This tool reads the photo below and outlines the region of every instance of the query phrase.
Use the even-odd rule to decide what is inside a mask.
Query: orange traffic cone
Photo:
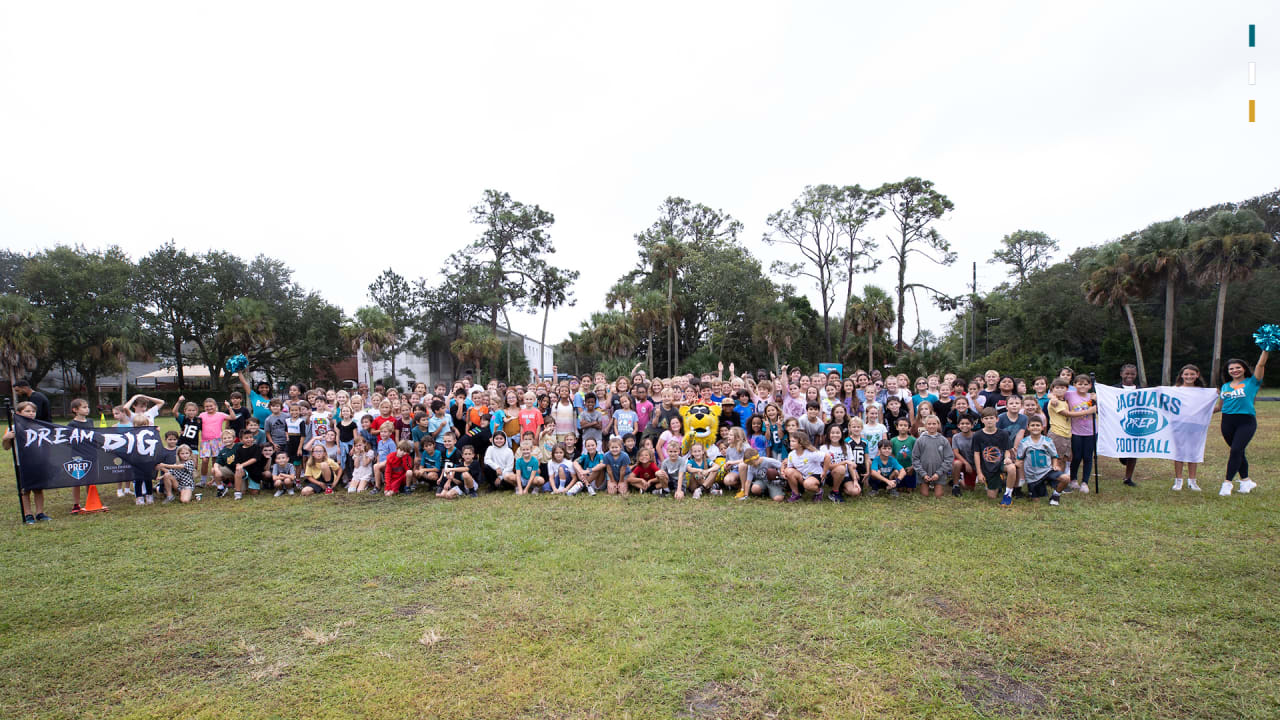
[[[89,485],[85,504],[81,512],[86,513],[105,512],[110,509],[102,504],[97,489],[96,485]]]

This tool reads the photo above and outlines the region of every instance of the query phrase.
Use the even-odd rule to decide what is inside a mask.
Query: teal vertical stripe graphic
[[[1249,24],[1249,47],[1255,47],[1256,26],[1253,24]]]

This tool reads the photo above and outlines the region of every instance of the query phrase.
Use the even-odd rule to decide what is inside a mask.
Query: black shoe
[[[1013,497],[1020,498],[1024,497],[1024,493],[1022,487],[1018,487],[1013,489]]]
[[[1130,478],[1126,478],[1123,482],[1124,485],[1132,487],[1137,487],[1137,484]]]
[[[24,516],[24,521],[23,519],[24,524],[30,525],[34,525],[36,521],[33,515],[28,514]]]
[[[46,514],[42,512],[43,513],[38,513],[35,517],[36,522],[42,522],[51,521],[51,517]]]
[[[951,494],[955,497],[961,497],[962,493],[961,487],[958,485],[953,485],[951,488]]]
[[[228,487],[224,485],[223,487],[217,490],[217,497],[221,498],[225,496],[228,492]]]
[[[478,497],[478,491],[474,488],[470,490],[467,493],[469,497],[474,498]]]

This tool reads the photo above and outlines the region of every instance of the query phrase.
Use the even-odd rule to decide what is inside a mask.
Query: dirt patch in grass
[[[1017,679],[991,667],[993,663],[987,662],[982,658],[969,658],[954,668],[956,686],[968,703],[980,712],[1001,717],[1020,717],[1034,715],[1046,707],[1047,701],[1045,692],[1035,685]]]
[[[954,601],[945,597],[934,595],[924,597],[923,602],[932,609],[940,616],[951,621],[960,622],[966,620],[969,614],[967,610]]]
[[[419,615],[432,613],[436,611],[435,607],[426,603],[415,603],[396,607],[393,612],[400,617],[415,617]]]
[[[777,713],[768,707],[763,696],[755,692],[729,683],[717,682],[709,682],[685,692],[683,699],[683,710],[677,717],[695,720],[754,718],[777,718]]]

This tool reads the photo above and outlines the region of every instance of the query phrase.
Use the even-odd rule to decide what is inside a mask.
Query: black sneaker
[[[958,485],[953,485],[951,488],[951,494],[955,497],[961,497],[962,493],[961,487]]]
[[[225,496],[228,492],[228,486],[225,485],[217,490],[217,497],[221,498]]]
[[[52,518],[46,514],[42,512],[43,513],[38,513],[35,517],[36,522],[44,522],[51,521]]]
[[[477,490],[473,488],[473,489],[469,490],[467,494],[468,494],[469,497],[474,498],[478,497],[478,494]]]
[[[889,495],[892,497],[899,497],[900,495],[899,491],[895,488],[891,488],[889,491]]]
[[[1137,484],[1130,478],[1126,478],[1123,482],[1124,485],[1132,487],[1137,487]]]
[[[844,499],[841,493],[835,492],[829,493],[828,499],[832,502],[839,503],[843,503]]]
[[[34,525],[36,521],[33,515],[28,514],[24,516],[24,521],[23,519],[24,524],[30,525]]]
[[[1054,492],[1051,497],[1049,503],[1050,506],[1056,506],[1060,505],[1060,498],[1061,496],[1059,492]]]

